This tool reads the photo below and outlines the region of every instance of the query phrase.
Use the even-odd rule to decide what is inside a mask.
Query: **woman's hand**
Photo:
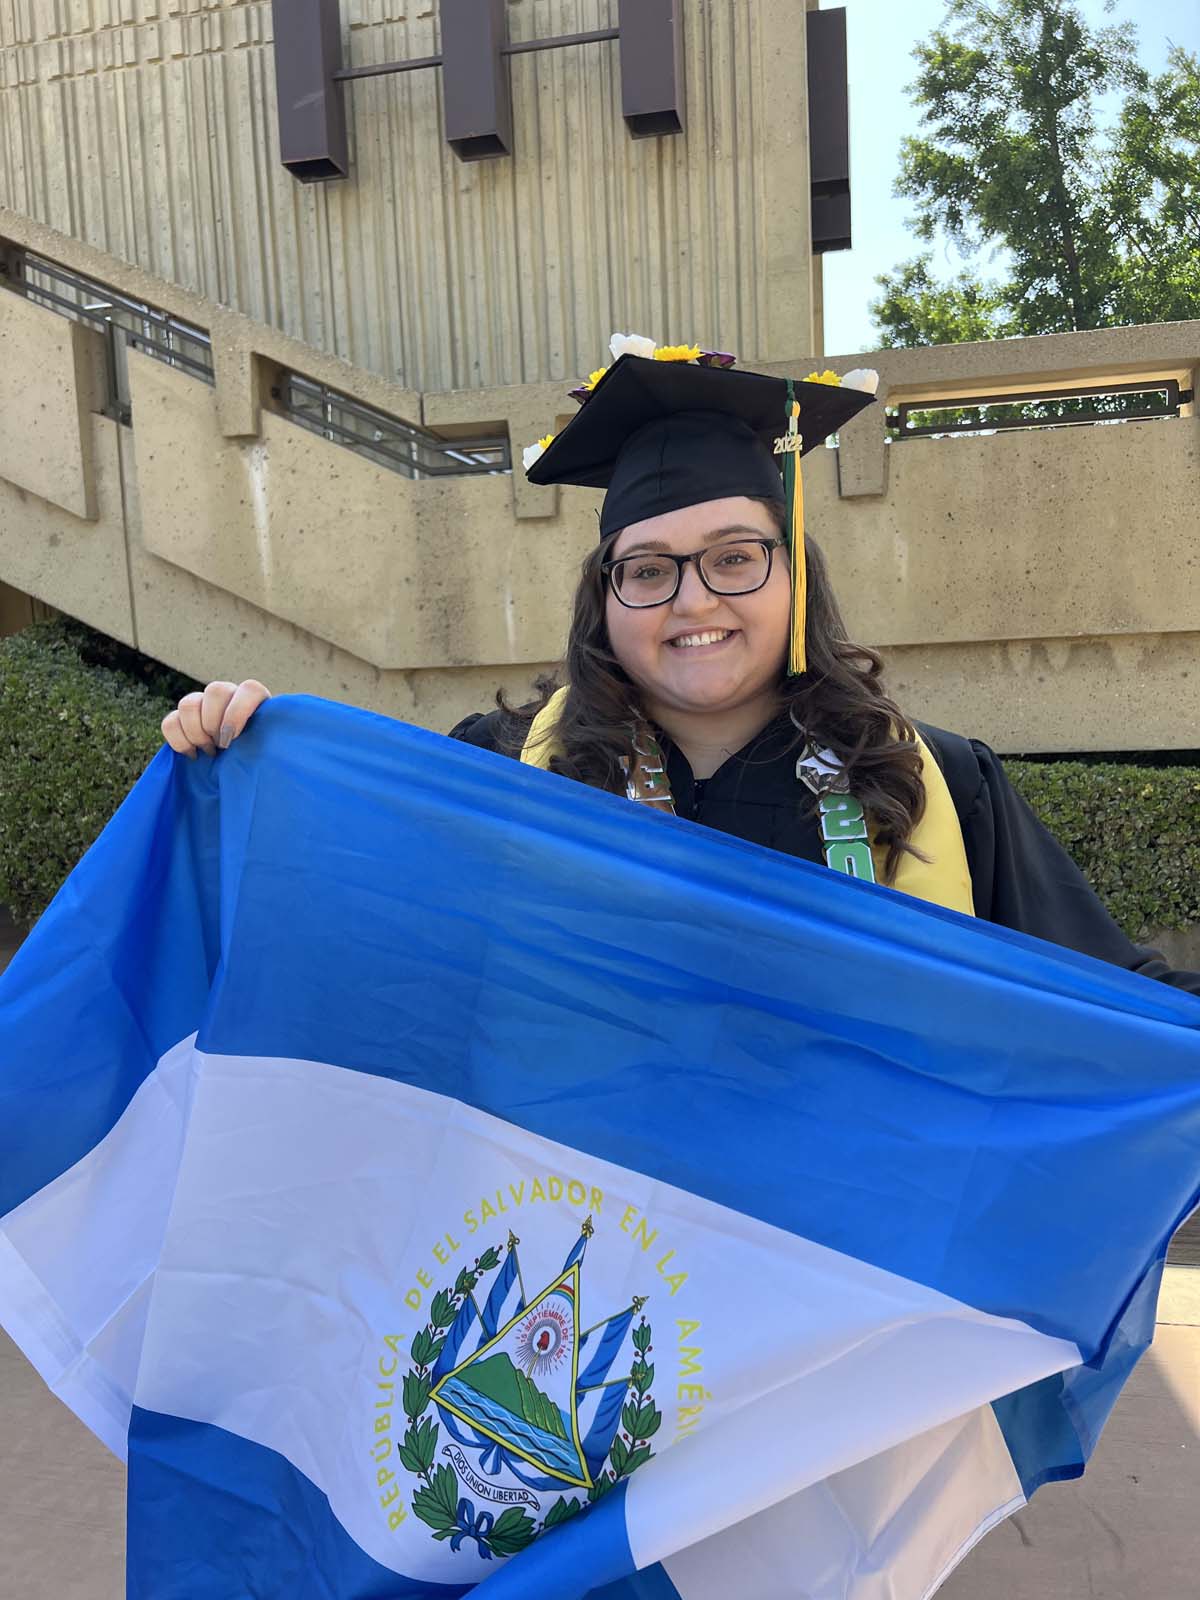
[[[174,751],[194,759],[199,750],[211,756],[228,747],[244,730],[251,716],[270,695],[269,689],[256,680],[247,680],[239,684],[219,681],[208,684],[203,692],[194,692],[183,697],[176,708],[163,719],[162,730],[165,741]]]

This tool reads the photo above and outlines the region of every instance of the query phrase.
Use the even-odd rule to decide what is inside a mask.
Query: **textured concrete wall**
[[[18,0],[0,7],[0,204],[367,369],[413,388],[445,389],[562,379],[598,365],[614,328],[654,328],[665,342],[693,339],[776,359],[812,347],[812,264],[809,229],[803,7],[792,0],[684,1],[688,136],[632,141],[622,120],[618,47],[613,42],[511,58],[516,158],[464,166],[443,142],[440,71],[361,81],[348,90],[354,168],[350,182],[302,188],[279,166],[270,0]],[[431,0],[342,0],[345,59],[356,65],[428,55],[438,48],[437,7]],[[509,36],[519,41],[616,25],[616,0],[509,0]]]
[[[91,420],[93,471],[91,486],[97,502],[96,520],[84,521],[25,491],[0,483],[0,570],[6,583],[127,643],[136,643],[132,598],[126,562],[126,527],[120,461],[120,429],[110,419],[94,415]]]
[[[575,516],[570,535],[558,519],[554,538],[514,537],[507,478],[463,477],[412,482],[271,412],[263,412],[257,437],[233,440],[222,438],[216,394],[208,387],[146,355],[130,354],[130,385],[135,417],[133,441],[142,537],[148,552],[385,670],[458,668],[551,659],[563,650],[563,602],[590,536],[586,518]]]
[[[278,689],[303,689],[363,704],[436,728],[489,703],[498,684],[517,695],[562,652],[574,572],[594,537],[595,494],[531,490],[521,473],[415,483],[300,429],[271,408],[270,374],[291,367],[406,420],[444,429],[508,426],[515,450],[574,407],[558,383],[418,394],[356,368],[3,211],[0,235],[212,331],[216,387],[133,353],[129,361],[133,428],[97,412],[95,363],[65,361],[77,338],[62,319],[0,288],[0,341],[23,352],[8,381],[18,393],[47,394],[60,424],[36,435],[46,495],[28,489],[27,407],[0,419],[0,579],[200,677],[257,675]],[[805,463],[809,525],[824,544],[853,634],[885,649],[894,694],[911,714],[985,738],[1004,751],[1189,748],[1200,742],[1200,568],[1194,547],[1200,488],[1200,418],[890,444],[877,406]],[[831,359],[838,368],[877,363],[892,398],[1028,385],[1033,377],[1174,374],[1187,383],[1200,361],[1200,323]],[[58,484],[78,485],[81,469],[94,517],[66,509]]]
[[[90,413],[103,405],[101,335],[32,304],[12,305],[0,325],[0,476],[77,518],[88,519],[96,516],[95,473],[91,453]]]

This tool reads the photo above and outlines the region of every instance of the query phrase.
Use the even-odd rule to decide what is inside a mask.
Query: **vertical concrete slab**
[[[102,407],[103,336],[12,292],[0,292],[0,477],[85,521],[97,516],[95,469],[91,447],[91,413]]]
[[[0,146],[6,150],[10,206],[386,377],[423,389],[575,378],[597,365],[616,322],[666,341],[710,339],[729,349],[764,354],[809,344],[811,315],[804,6],[795,0],[683,1],[683,80],[691,137],[633,140],[622,117],[620,46],[614,42],[514,58],[502,68],[513,95],[514,158],[464,168],[444,139],[440,73],[404,73],[348,91],[353,180],[304,191],[278,160],[273,14],[288,15],[288,6],[152,0],[73,7],[68,38],[59,20],[68,7],[35,1],[0,8],[0,49],[14,60],[0,100]],[[355,63],[431,55],[439,49],[438,5],[372,4],[341,7]],[[617,21],[618,7],[570,0],[505,0],[508,36],[519,41]]]
[[[495,428],[505,427],[509,435],[513,466],[511,477],[512,513],[518,521],[557,518],[560,508],[560,488],[530,484],[523,469],[524,449],[547,435],[557,434],[577,411],[576,403],[568,398],[566,384],[524,385],[488,391],[485,398],[471,390],[424,394],[422,400],[424,425],[448,437],[477,437]],[[481,416],[481,408],[491,413],[487,421]]]
[[[230,441],[222,433],[213,390],[143,354],[130,352],[129,371],[135,421],[133,439],[142,540],[151,553],[383,670],[504,666],[553,658],[562,647],[578,562],[595,536],[586,497],[555,539],[527,533],[511,518],[508,480],[488,475],[412,481],[266,410],[258,439]]]
[[[119,449],[120,426],[112,419],[92,413],[86,419],[94,498],[94,520],[86,520],[7,478],[7,469],[0,464],[0,580],[129,644],[135,641],[126,553],[124,507]]]
[[[390,715],[438,732],[447,732],[469,713],[491,710],[498,687],[516,705],[533,698],[533,681],[553,668],[548,660],[523,666],[383,671],[152,553],[144,544],[132,435],[123,429],[121,443],[126,489],[131,584],[138,620],[137,647],[202,681],[218,677],[235,681],[255,676],[277,692],[308,693]]]
[[[756,195],[761,267],[762,321],[755,346],[741,348],[761,361],[791,350],[815,348],[822,342],[814,327],[811,179],[805,97],[807,81],[807,33],[802,9],[788,0],[759,0],[750,79],[754,121],[747,131],[760,167],[761,188]]]

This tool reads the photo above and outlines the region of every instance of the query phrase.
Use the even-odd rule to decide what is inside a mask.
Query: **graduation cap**
[[[558,436],[525,453],[529,481],[541,485],[574,485],[607,490],[599,526],[601,539],[637,522],[711,500],[740,496],[771,500],[787,508],[792,585],[792,626],[789,673],[805,671],[804,626],[806,603],[803,503],[799,458],[844,426],[874,398],[875,373],[855,372],[845,380],[829,371],[804,380],[782,379],[735,369],[732,356],[704,355],[685,349],[676,357],[622,353],[608,371],[594,375],[587,390],[574,391],[582,407]]]

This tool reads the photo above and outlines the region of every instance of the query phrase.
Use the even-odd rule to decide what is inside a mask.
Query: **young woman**
[[[848,638],[820,551],[803,533],[797,457],[849,422],[871,395],[828,374],[795,383],[732,370],[728,359],[685,350],[666,360],[625,352],[594,385],[579,413],[543,453],[526,452],[531,480],[606,488],[598,546],[584,563],[570,628],[564,688],[546,689],[537,705],[470,716],[451,735],[756,843],[1026,932],[1200,994],[1200,975],[1172,970],[1155,952],[1134,946],[1115,924],[1072,861],[1012,789],[998,760],[984,744],[912,722],[883,692],[880,656]],[[268,690],[251,682],[215,684],[182,700],[162,725],[169,745],[185,755],[214,754],[239,735]]]

